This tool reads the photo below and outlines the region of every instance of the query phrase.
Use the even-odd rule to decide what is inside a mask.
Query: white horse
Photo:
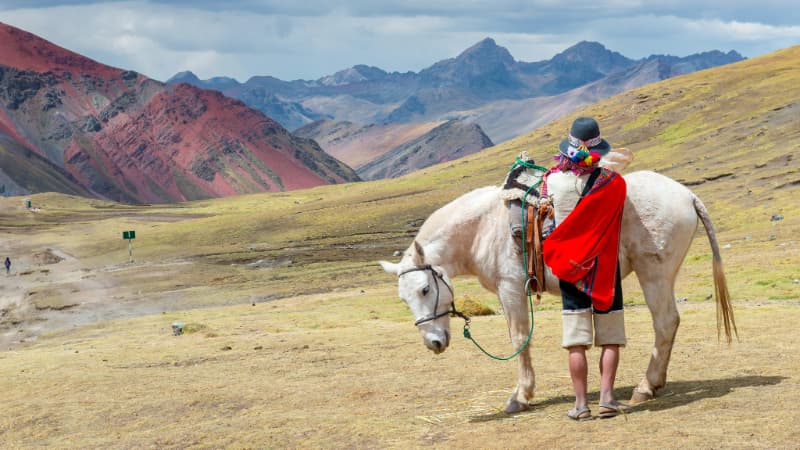
[[[524,288],[526,276],[519,247],[510,234],[508,209],[500,198],[498,187],[485,187],[471,191],[437,210],[426,221],[398,264],[381,261],[384,270],[399,277],[399,296],[409,305],[426,347],[438,354],[446,349],[450,340],[448,311],[453,301],[451,277],[462,275],[476,275],[483,287],[498,295],[507,321],[512,344],[516,350],[525,342],[529,329],[529,311]],[[635,271],[652,315],[655,341],[647,372],[633,392],[631,403],[635,404],[654,398],[656,391],[665,385],[668,365],[679,321],[674,294],[675,279],[698,226],[698,218],[703,224],[713,252],[713,275],[717,305],[717,333],[723,323],[728,343],[735,327],[718,245],[709,214],[700,199],[686,187],[669,178],[653,172],[641,171],[626,175],[627,195],[622,221],[619,261],[622,278]],[[518,357],[518,383],[504,410],[511,413],[527,409],[533,399],[535,380],[529,352],[527,347]],[[558,281],[547,268],[546,285],[549,293],[559,295]]]

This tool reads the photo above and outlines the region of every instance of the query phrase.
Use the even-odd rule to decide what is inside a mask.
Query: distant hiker
[[[11,262],[9,257],[6,257],[4,264],[4,265],[6,269],[7,275],[10,273]]]

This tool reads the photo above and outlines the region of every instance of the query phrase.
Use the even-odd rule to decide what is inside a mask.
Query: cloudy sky
[[[389,71],[418,71],[440,60],[452,57],[487,36],[508,49],[518,61],[543,61],[581,40],[598,41],[632,59],[656,53],[683,56],[712,49],[740,51],[744,56],[752,57],[800,43],[800,10],[795,0],[742,1],[738,0],[439,0],[257,0],[0,0],[0,21],[25,29],[67,48],[113,66],[135,70],[162,81],[179,71],[191,70],[203,79],[224,74],[244,81],[253,75],[271,75],[283,79],[315,79],[358,64],[374,65]]]

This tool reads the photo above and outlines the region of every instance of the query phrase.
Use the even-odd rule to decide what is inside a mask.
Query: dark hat
[[[573,123],[569,133],[569,137],[561,141],[559,145],[559,149],[562,154],[570,157],[584,144],[590,152],[597,152],[602,156],[606,154],[611,150],[611,146],[606,140],[601,137],[598,123],[595,119],[587,117],[578,117]]]

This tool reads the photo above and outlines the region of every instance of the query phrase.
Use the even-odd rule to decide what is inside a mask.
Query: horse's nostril
[[[442,350],[443,346],[442,342],[438,340],[434,340],[433,339],[432,344],[435,348],[438,352],[438,350]]]

